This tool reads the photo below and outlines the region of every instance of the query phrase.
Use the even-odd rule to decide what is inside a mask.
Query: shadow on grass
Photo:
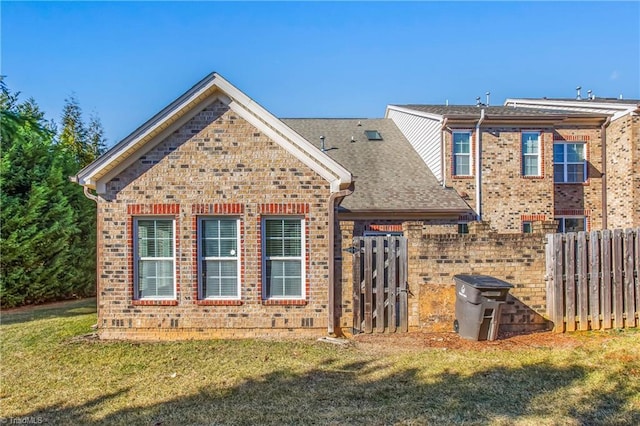
[[[588,372],[581,366],[560,367],[544,363],[515,368],[491,368],[469,375],[447,372],[425,377],[426,370],[409,368],[390,374],[385,367],[371,361],[346,364],[334,359],[320,368],[299,374],[284,370],[272,372],[230,388],[202,387],[197,393],[148,406],[136,405],[133,391],[121,391],[79,406],[65,407],[56,406],[25,414],[55,424],[189,425],[196,424],[417,424],[511,424],[527,415],[528,423],[551,422],[555,424],[637,424],[640,420],[640,414],[630,410],[634,393],[622,383],[615,393],[601,394],[597,388],[584,395],[560,391],[584,381]],[[115,411],[108,406],[112,398],[118,398],[117,405],[128,407]],[[144,391],[153,394],[153,383]]]
[[[56,318],[65,318],[95,313],[97,312],[96,297],[84,299],[52,303],[43,305],[29,306],[13,309],[3,310],[0,315],[0,324],[5,325],[23,323],[31,321]]]

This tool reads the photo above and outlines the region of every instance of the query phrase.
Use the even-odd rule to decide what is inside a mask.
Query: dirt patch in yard
[[[386,334],[361,334],[353,336],[353,340],[359,348],[385,352],[394,352],[400,350],[423,350],[433,348],[437,349],[468,350],[480,351],[485,350],[514,350],[530,348],[538,349],[543,348],[569,349],[579,347],[589,343],[600,343],[615,337],[609,332],[578,332],[561,334],[547,331],[528,334],[501,333],[499,339],[492,341],[472,341],[464,339],[454,332],[417,332]]]

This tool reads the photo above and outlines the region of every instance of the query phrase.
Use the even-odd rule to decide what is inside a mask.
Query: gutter
[[[476,220],[481,222],[482,218],[482,206],[481,197],[482,197],[481,184],[481,127],[480,127],[485,118],[485,110],[482,108],[480,118],[476,125],[476,150],[475,154],[476,180]]]
[[[601,129],[601,138],[602,178],[602,229],[607,229],[608,223],[607,194],[607,154],[606,145],[607,141],[606,134],[606,129],[611,121],[611,117],[607,117],[606,121],[602,124]]]
[[[329,276],[328,287],[328,334],[333,335],[335,334],[335,223],[336,201],[345,197],[353,193],[353,184],[347,189],[331,193],[331,194],[328,200],[328,232],[328,254],[328,272]]]

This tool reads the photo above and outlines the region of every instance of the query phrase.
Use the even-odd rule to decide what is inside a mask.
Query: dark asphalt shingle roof
[[[342,165],[354,175],[355,183],[355,192],[343,200],[340,208],[352,211],[420,211],[424,212],[469,211],[469,207],[453,189],[443,188],[391,119],[282,119],[283,122],[310,142],[319,147],[321,143],[320,136],[325,136],[326,154]],[[372,141],[367,140],[364,130],[378,130],[383,139]]]
[[[531,116],[540,117],[579,116],[584,116],[586,113],[573,110],[548,109],[525,107],[503,106],[483,106],[479,107],[474,105],[432,105],[410,104],[408,105],[396,105],[396,106],[407,109],[433,114],[454,118],[459,117],[475,117],[479,118],[483,109],[486,116],[495,118],[496,117],[513,118]],[[588,113],[592,115],[600,116],[601,114]]]

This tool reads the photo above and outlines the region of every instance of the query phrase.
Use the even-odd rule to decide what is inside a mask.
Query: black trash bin
[[[504,281],[487,275],[455,275],[454,280],[456,284],[456,318],[454,322],[454,330],[462,337],[469,340],[493,340],[497,338],[502,305],[506,303],[508,292],[514,286]]]

